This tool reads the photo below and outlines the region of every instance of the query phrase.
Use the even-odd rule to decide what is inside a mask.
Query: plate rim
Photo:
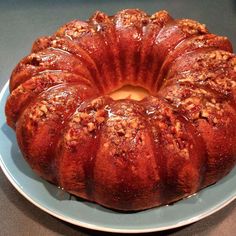
[[[220,210],[232,202],[236,199],[236,194],[229,197],[209,210],[197,216],[192,217],[186,220],[183,220],[176,224],[172,224],[167,226],[159,227],[155,227],[143,229],[123,229],[104,226],[101,226],[80,221],[64,215],[37,202],[37,199],[34,199],[18,185],[18,183],[15,179],[11,174],[9,170],[5,164],[3,160],[2,154],[0,151],[0,166],[4,174],[17,191],[30,202],[37,207],[47,213],[61,220],[74,225],[88,229],[100,231],[114,233],[148,233],[168,230],[191,224],[203,219],[211,215]],[[0,95],[0,102],[1,102],[9,86],[9,79],[5,84],[1,90]]]

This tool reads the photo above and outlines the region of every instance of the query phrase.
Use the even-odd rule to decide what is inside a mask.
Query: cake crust
[[[136,9],[125,9],[111,16],[99,11],[94,13],[87,21],[74,20],[60,27],[53,35],[41,37],[33,43],[32,52],[18,63],[12,73],[10,81],[10,93],[6,105],[7,124],[16,131],[17,140],[24,157],[32,168],[38,175],[75,195],[113,209],[125,211],[136,211],[171,203],[191,195],[223,178],[236,164],[236,59],[230,42],[227,38],[210,33],[205,25],[190,19],[173,19],[167,11],[159,11],[150,16],[143,11]],[[148,91],[149,95],[138,101],[128,98],[115,100],[108,94],[126,85],[140,86]]]

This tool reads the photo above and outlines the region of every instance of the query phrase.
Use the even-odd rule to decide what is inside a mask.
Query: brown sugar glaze
[[[226,175],[235,166],[236,156],[236,113],[235,109],[236,89],[236,58],[232,51],[232,46],[228,38],[211,34],[204,25],[189,19],[174,19],[165,11],[159,11],[150,16],[141,10],[133,9],[126,9],[112,16],[97,11],[88,21],[73,20],[61,27],[51,36],[41,37],[34,42],[31,54],[21,60],[12,73],[10,83],[10,95],[6,104],[7,123],[15,130],[20,149],[28,163],[38,175],[75,195],[110,208],[124,211],[140,210],[171,203],[193,194],[205,187],[216,182]],[[144,93],[139,96],[126,96],[130,92],[126,85],[142,87]],[[116,91],[124,86],[126,95],[119,98]]]

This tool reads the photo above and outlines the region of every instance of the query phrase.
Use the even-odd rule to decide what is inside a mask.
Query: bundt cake
[[[87,21],[74,20],[59,28],[52,36],[39,38],[34,42],[31,54],[22,59],[12,73],[10,81],[10,93],[6,105],[7,124],[15,130],[20,149],[28,163],[37,174],[72,194],[113,209],[124,210],[140,210],[170,203],[191,195],[203,188],[216,182],[226,175],[234,167],[236,160],[236,57],[232,52],[232,45],[227,38],[211,34],[204,25],[189,19],[174,19],[165,11],[160,11],[150,16],[141,10],[127,9],[110,16],[98,11]],[[140,99],[132,99],[132,97],[114,98],[113,91],[127,85],[141,87],[148,93]]]

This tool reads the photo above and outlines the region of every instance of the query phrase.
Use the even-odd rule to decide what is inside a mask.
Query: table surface
[[[194,0],[190,1],[184,0],[177,1],[167,0],[159,0],[141,1],[136,0],[126,1],[113,1],[105,0],[97,1],[93,0],[43,1],[14,1],[0,1],[0,87],[1,89],[8,79],[12,70],[18,61],[29,52],[34,39],[42,35],[48,35],[55,31],[57,27],[74,18],[87,19],[94,11],[99,10],[112,14],[121,9],[126,8],[139,8],[144,10],[151,14],[155,11],[165,9],[169,11],[174,18],[192,18],[205,23],[208,27],[210,31],[220,35],[224,35],[230,38],[236,50],[236,0],[217,0],[213,1],[209,0],[200,1]],[[42,211],[33,205],[17,192],[0,170],[0,230],[0,235],[68,235],[112,235],[81,228],[61,221],[53,217]],[[163,232],[149,234],[153,235],[235,235],[236,227],[235,221],[236,217],[236,200],[225,208],[210,216],[196,223],[176,229]]]

